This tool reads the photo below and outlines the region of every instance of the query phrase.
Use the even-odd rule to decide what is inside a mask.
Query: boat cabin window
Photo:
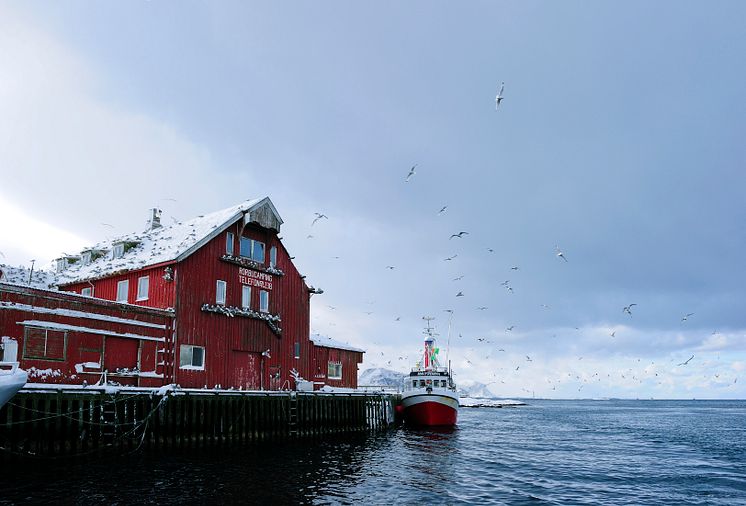
[[[441,380],[441,387],[445,388],[446,386],[446,380]]]
[[[416,387],[417,385],[417,380],[413,380],[412,385],[412,387]]]
[[[424,387],[425,385],[425,380],[419,380],[419,385],[420,387]]]

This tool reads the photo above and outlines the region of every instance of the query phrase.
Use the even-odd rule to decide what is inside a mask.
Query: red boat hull
[[[406,424],[416,426],[452,426],[456,424],[458,411],[451,406],[435,401],[426,401],[404,407],[404,420]]]

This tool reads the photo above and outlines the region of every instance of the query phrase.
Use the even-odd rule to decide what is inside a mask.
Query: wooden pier
[[[0,410],[0,458],[81,456],[104,451],[128,452],[143,449],[192,449],[241,445],[264,440],[317,437],[332,434],[379,430],[388,427],[394,420],[393,396],[380,393],[336,393],[269,391],[217,391],[190,389],[148,390],[121,389],[113,392],[97,387],[55,389],[51,387],[39,390],[22,390]]]

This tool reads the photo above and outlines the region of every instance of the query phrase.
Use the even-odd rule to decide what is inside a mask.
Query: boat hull
[[[451,396],[433,393],[431,394],[417,394],[403,397],[402,400],[404,422],[408,425],[421,427],[432,426],[453,426],[457,424],[458,406],[458,399]]]
[[[0,370],[0,408],[21,389],[26,384],[28,376],[26,372],[20,369],[16,369],[10,374],[3,374]]]

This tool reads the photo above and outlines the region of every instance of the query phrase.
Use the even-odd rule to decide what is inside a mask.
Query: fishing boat
[[[423,427],[428,426],[454,426],[457,421],[459,402],[456,386],[452,378],[450,367],[441,367],[438,358],[439,352],[430,322],[434,318],[424,317],[427,322],[422,360],[411,369],[409,376],[405,378],[405,383],[402,395],[402,409],[403,419],[406,425]]]

